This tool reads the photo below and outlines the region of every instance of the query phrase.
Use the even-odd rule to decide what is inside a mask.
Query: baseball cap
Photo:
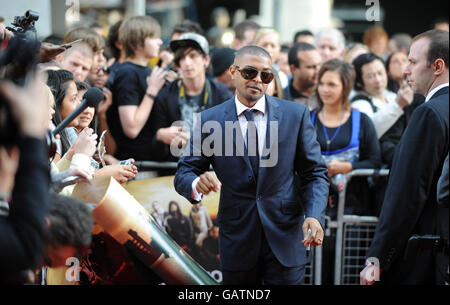
[[[182,35],[177,39],[170,41],[170,47],[174,53],[180,48],[187,47],[194,47],[202,51],[205,55],[209,55],[209,45],[205,37],[201,35],[194,33],[186,33]]]
[[[236,52],[236,50],[226,47],[222,48],[219,48],[212,51],[211,58],[211,64],[213,71],[213,75],[216,76],[220,75],[233,64],[235,58]]]

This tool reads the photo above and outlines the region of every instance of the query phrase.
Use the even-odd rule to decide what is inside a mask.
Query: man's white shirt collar
[[[265,95],[264,95],[258,100],[254,106],[250,108],[241,103],[238,98],[236,94],[235,96],[235,101],[237,113],[238,118],[244,111],[245,111],[248,109],[254,109],[260,111],[264,116],[265,112],[265,105],[266,107],[265,99]]]
[[[432,90],[430,91],[426,97],[425,102],[428,102],[436,92],[445,87],[448,87],[449,85],[449,83],[445,83],[443,84],[442,84],[438,86]]]

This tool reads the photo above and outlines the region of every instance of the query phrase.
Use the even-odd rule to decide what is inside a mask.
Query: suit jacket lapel
[[[279,144],[274,142],[279,139],[280,133],[278,129],[278,137],[273,137],[275,136],[270,137],[270,122],[279,122],[281,118],[282,114],[279,107],[278,101],[276,101],[266,94],[265,96],[266,100],[266,110],[268,113],[268,118],[267,122],[265,142],[263,148],[263,152],[261,155],[261,159],[269,159],[271,153],[270,148],[275,147],[273,146]],[[268,168],[266,167],[260,167],[258,172],[257,191],[259,191],[263,186],[264,179],[266,175]],[[280,128],[280,126],[277,127]],[[270,145],[267,144],[270,143]]]
[[[231,130],[227,130],[225,122],[232,122],[234,126],[239,126],[235,132],[235,136],[233,136],[233,153],[235,156],[239,156],[243,158],[248,168],[252,171],[251,163],[248,157],[245,153],[244,140],[240,127],[239,121],[237,116],[237,112],[235,104],[235,96],[233,98],[227,101],[228,105],[227,109],[225,110],[224,117],[224,126],[225,132],[223,136],[224,140],[227,133],[231,132]],[[238,155],[238,146],[242,153]],[[238,142],[241,145],[237,145]]]

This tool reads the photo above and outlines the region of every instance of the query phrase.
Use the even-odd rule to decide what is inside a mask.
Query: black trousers
[[[222,284],[227,285],[301,285],[305,272],[305,265],[294,267],[285,267],[279,262],[273,253],[263,233],[260,253],[257,264],[249,270],[243,271],[238,271],[222,270],[223,280]]]

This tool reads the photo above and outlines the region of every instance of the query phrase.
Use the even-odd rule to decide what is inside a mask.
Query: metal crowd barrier
[[[176,169],[177,167],[177,162],[165,162],[147,161],[136,161],[135,164],[136,167],[146,169]]]
[[[322,255],[322,251],[321,247],[312,247],[311,252],[312,258],[311,263],[305,266],[305,275],[303,281],[305,285],[320,285],[321,274],[322,270],[321,265]],[[177,162],[167,162],[145,161],[136,161],[135,164],[139,169],[141,171],[155,171],[159,169],[177,169]],[[212,171],[212,166],[210,168]]]
[[[388,169],[374,170],[376,169],[361,169],[354,170],[342,176],[339,192],[338,208],[336,220],[327,222],[327,228],[336,229],[336,237],[334,275],[334,285],[353,284],[359,284],[359,274],[364,264],[366,254],[372,240],[378,220],[378,218],[373,216],[344,215],[346,192],[346,188],[352,177],[371,176],[386,176],[390,173]]]
[[[334,271],[334,285],[349,284],[359,284],[359,273],[364,264],[365,256],[372,240],[378,220],[378,217],[368,216],[345,215],[344,211],[347,185],[353,177],[362,176],[386,176],[390,173],[388,169],[358,169],[350,172],[342,176],[339,192],[338,207],[336,220],[327,219],[325,230],[331,229],[336,230],[335,258]],[[311,263],[306,266],[304,284],[309,285],[322,285],[322,246],[318,247],[312,247],[311,252],[312,258]],[[177,162],[136,161],[135,165],[142,170],[177,169]]]

